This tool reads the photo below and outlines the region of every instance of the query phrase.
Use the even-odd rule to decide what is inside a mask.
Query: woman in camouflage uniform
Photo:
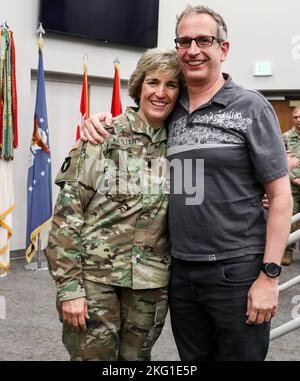
[[[61,189],[55,208],[52,227],[46,252],[50,270],[57,286],[58,311],[63,322],[63,342],[72,360],[150,360],[151,350],[162,330],[167,312],[167,290],[170,263],[166,219],[168,200],[165,184],[165,162],[167,134],[164,124],[176,101],[180,85],[180,72],[175,51],[151,49],[142,56],[128,83],[129,94],[139,106],[137,111],[131,108],[115,119],[109,135],[104,144],[95,146],[83,141],[69,153],[56,179],[56,183]]]

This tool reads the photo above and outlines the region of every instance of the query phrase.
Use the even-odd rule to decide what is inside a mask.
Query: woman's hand
[[[87,303],[86,297],[82,297],[80,298],[74,299],[62,302],[62,314],[63,320],[69,324],[73,328],[77,331],[86,331],[86,319],[89,319]]]

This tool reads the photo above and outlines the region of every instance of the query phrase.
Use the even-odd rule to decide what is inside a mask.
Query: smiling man
[[[277,118],[271,105],[260,93],[237,86],[228,74],[222,72],[222,64],[226,59],[230,45],[227,39],[227,27],[221,15],[204,6],[187,7],[177,19],[175,43],[180,66],[185,78],[187,85],[169,118],[168,129],[168,160],[182,170],[181,175],[170,171],[169,227],[172,261],[169,301],[173,333],[181,359],[191,361],[217,360],[221,361],[260,361],[265,359],[269,343],[270,321],[277,311],[278,301],[278,279],[281,270],[280,263],[289,235],[292,204],[286,154]],[[85,135],[93,144],[103,139],[97,135],[96,130],[106,136],[100,123],[106,115],[106,124],[109,120],[107,115],[97,114],[85,122]],[[186,183],[199,184],[199,178],[204,186],[204,195],[197,204],[189,202],[190,193]],[[268,221],[265,220],[260,198],[266,192],[270,203]],[[204,165],[196,166],[200,160]],[[177,189],[184,189],[180,195]]]
[[[237,86],[227,74],[223,73],[221,67],[228,54],[227,26],[220,15],[203,6],[188,6],[178,18],[176,26],[176,46],[180,66],[187,83],[187,87],[169,121],[168,158],[183,162],[204,159],[204,200],[200,205],[186,206],[186,194],[178,195],[171,191],[169,206],[169,227],[173,260],[170,285],[170,305],[173,333],[182,360],[263,360],[267,354],[269,339],[270,319],[276,313],[278,301],[278,277],[280,273],[280,262],[288,237],[291,212],[291,199],[285,150],[277,119],[271,106],[259,93]],[[266,225],[260,200],[265,189],[270,201],[269,217]],[[192,174],[193,180],[202,175],[195,170]],[[176,179],[171,177],[171,189],[174,189]]]

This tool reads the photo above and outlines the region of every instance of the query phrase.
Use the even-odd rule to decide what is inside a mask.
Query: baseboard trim
[[[20,249],[22,250],[18,250],[10,251],[10,259],[18,259],[25,258],[25,249]]]

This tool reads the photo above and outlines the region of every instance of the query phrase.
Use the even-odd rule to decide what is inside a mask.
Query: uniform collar
[[[300,135],[300,132],[297,131],[295,126],[293,126],[291,130],[292,130],[293,135],[298,137],[299,139]]]
[[[128,107],[124,113],[128,120],[130,124],[131,129],[136,133],[143,134],[147,135],[152,141],[153,143],[160,142],[166,140],[167,140],[167,132],[165,127],[163,127],[158,129],[154,129],[137,114],[138,108],[132,107]]]

